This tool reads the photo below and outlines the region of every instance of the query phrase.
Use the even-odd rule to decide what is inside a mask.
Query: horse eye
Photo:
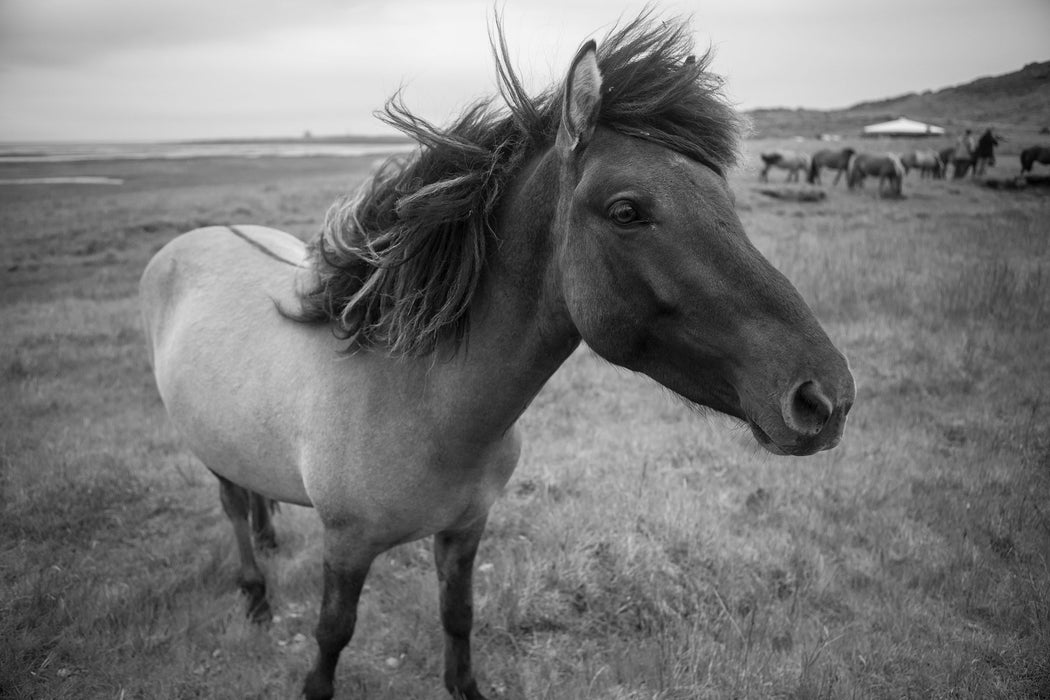
[[[637,209],[632,202],[625,200],[618,200],[610,206],[608,216],[616,223],[620,225],[627,225],[639,221],[640,217]]]

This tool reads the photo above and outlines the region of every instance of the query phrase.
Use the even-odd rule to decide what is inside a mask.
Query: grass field
[[[495,509],[477,561],[475,655],[483,687],[496,699],[868,698],[1050,698],[1050,196],[1044,192],[995,192],[969,182],[905,180],[903,200],[832,188],[822,203],[785,202],[759,194],[755,154],[770,144],[748,141],[746,164],[731,175],[741,217],[756,244],[798,287],[853,365],[858,399],[840,447],[807,459],[776,458],[758,449],[747,430],[725,418],[696,416],[650,380],[610,366],[582,347],[552,379],[522,419],[527,441],[521,465]],[[279,550],[265,560],[277,616],[268,629],[249,625],[234,582],[236,553],[214,480],[179,443],[154,389],[137,320],[136,281],[149,257],[177,233],[207,223],[259,222],[309,237],[330,201],[362,178],[371,160],[313,158],[120,162],[0,167],[0,178],[87,174],[124,178],[124,186],[0,186],[0,698],[293,698],[312,659],[320,586],[320,530],[311,510],[285,506],[277,518]],[[358,628],[338,670],[338,698],[444,698],[435,578],[427,541],[393,549],[375,563],[362,602]],[[1017,157],[1006,153],[996,171],[1014,174]]]

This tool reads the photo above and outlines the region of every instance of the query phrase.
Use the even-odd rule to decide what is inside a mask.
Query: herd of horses
[[[904,153],[863,153],[849,146],[838,150],[822,149],[812,154],[794,150],[778,149],[760,154],[763,166],[759,174],[760,181],[766,182],[771,168],[787,170],[786,182],[799,182],[803,172],[809,184],[821,184],[821,172],[826,169],[835,171],[834,186],[844,175],[849,190],[863,186],[866,177],[878,177],[878,195],[901,196],[904,176],[912,170],[917,170],[922,178],[964,178],[968,173],[975,177],[983,175],[988,166],[995,166],[994,149],[1001,139],[988,130],[978,140],[975,147],[965,159],[957,157],[957,146],[952,146],[941,149],[921,148]],[[1036,163],[1050,165],[1050,146],[1031,146],[1020,153],[1021,175],[1028,174]]]
[[[899,196],[902,191],[903,178],[909,166],[905,164],[905,157],[892,153],[875,154],[858,152],[852,148],[848,147],[838,150],[824,149],[812,154],[790,150],[776,150],[760,154],[764,165],[759,175],[760,181],[768,181],[769,170],[775,168],[787,170],[787,182],[799,182],[802,174],[806,174],[807,182],[811,184],[821,184],[821,171],[827,169],[835,171],[834,186],[844,175],[850,191],[863,185],[867,177],[878,177],[878,195],[887,193]],[[916,160],[915,154],[907,154],[908,163],[925,162],[925,158]]]

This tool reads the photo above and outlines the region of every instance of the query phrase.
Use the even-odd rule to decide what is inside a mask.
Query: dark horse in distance
[[[1041,145],[1026,148],[1020,153],[1021,173],[1024,174],[1029,173],[1036,162],[1044,165],[1050,165],[1050,146]]]
[[[987,129],[978,139],[971,160],[972,174],[976,177],[984,174],[987,167],[995,165],[995,155],[994,151],[1001,141],[1001,137],[994,135],[991,129]]]
[[[562,84],[532,98],[510,66],[501,26],[493,43],[506,111],[481,102],[443,129],[419,118],[394,99],[384,117],[421,144],[411,159],[390,161],[355,193],[331,208],[321,231],[308,247],[288,233],[261,226],[212,226],[180,235],[160,250],[147,266],[140,284],[142,312],[156,383],[170,418],[192,451],[219,477],[222,504],[234,528],[241,559],[240,576],[254,618],[270,617],[264,577],[254,557],[250,531],[268,533],[270,499],[314,507],[323,525],[323,596],[316,630],[317,656],[302,689],[307,700],[331,699],[337,661],[354,633],[359,597],[374,558],[396,545],[432,535],[444,638],[444,685],[456,699],[483,700],[471,661],[473,563],[491,508],[516,466],[522,442],[517,421],[541,388],[582,341],[607,361],[649,376],[689,402],[728,414],[748,425],[759,445],[778,455],[809,455],[838,445],[856,390],[848,364],[792,284],[748,241],[725,176],[735,161],[740,120],[719,92],[720,81],[707,71],[708,57],[691,61],[693,32],[684,22],[655,22],[646,14],[578,50]]]

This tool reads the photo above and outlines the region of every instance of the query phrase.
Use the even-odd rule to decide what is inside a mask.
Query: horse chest
[[[354,522],[375,540],[396,543],[413,540],[441,531],[463,527],[485,516],[511,476],[520,452],[520,440],[514,430],[497,443],[480,446],[422,437],[386,436],[332,461],[333,454],[320,454],[304,462],[302,471],[307,490],[314,505],[324,522]]]

